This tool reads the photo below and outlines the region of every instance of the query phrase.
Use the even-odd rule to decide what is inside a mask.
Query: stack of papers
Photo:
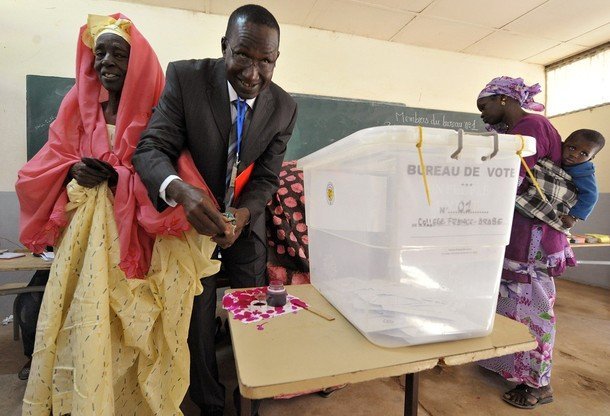
[[[585,234],[571,234],[569,241],[572,243],[610,243],[610,236],[602,234],[587,233]]]
[[[321,292],[347,319],[363,333],[371,335],[376,334],[398,339],[407,340],[411,343],[418,343],[422,340],[441,340],[446,336],[480,332],[486,320],[475,322],[472,317],[485,316],[485,306],[492,304],[492,300],[459,297],[450,290],[441,286],[434,289],[420,288],[380,279],[372,279],[368,281],[348,277],[329,282],[321,288]]]
[[[45,251],[39,256],[44,260],[49,261],[53,261],[54,259],[54,252],[49,252]]]
[[[569,242],[571,243],[584,244],[586,241],[586,237],[585,235],[577,234],[571,234],[569,237]]]
[[[587,233],[586,236],[586,242],[589,243],[610,243],[610,237],[609,235],[599,234]]]
[[[24,257],[26,254],[27,253],[19,252],[14,252],[7,251],[0,253],[0,259],[11,259],[20,257]]]

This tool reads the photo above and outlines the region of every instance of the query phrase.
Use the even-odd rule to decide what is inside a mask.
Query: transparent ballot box
[[[403,126],[385,126],[362,130],[299,160],[297,165],[304,170],[310,262],[311,282],[321,294],[373,343],[388,348],[489,335],[492,330],[505,248],[509,240],[520,166],[519,150],[524,157],[535,153],[535,139],[527,136],[466,134],[452,130]]]

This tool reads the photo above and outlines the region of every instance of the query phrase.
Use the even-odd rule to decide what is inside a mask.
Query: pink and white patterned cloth
[[[303,173],[296,165],[296,161],[284,161],[279,174],[279,188],[266,207],[266,224],[268,247],[267,277],[271,280],[279,280],[285,285],[306,284],[310,283],[308,252],[308,233],[305,218],[305,201],[303,177]]]
[[[251,289],[239,290],[224,295],[222,301],[223,308],[233,314],[233,318],[245,323],[257,322],[263,319],[268,319],[289,313],[296,312],[302,308],[291,303],[291,299],[299,299],[292,295],[288,294],[286,305],[279,307],[273,307],[266,304],[267,287],[259,287]]]

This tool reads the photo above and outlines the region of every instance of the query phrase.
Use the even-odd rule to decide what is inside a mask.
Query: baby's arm
[[[570,210],[569,215],[579,219],[586,219],[591,213],[598,200],[598,192],[596,179],[594,174],[584,177],[574,178],[574,182],[578,189],[578,199],[575,205]]]

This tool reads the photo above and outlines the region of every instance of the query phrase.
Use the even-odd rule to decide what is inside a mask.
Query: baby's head
[[[605,139],[602,134],[597,131],[588,129],[579,129],[570,134],[563,144],[562,157],[562,164],[566,166],[573,166],[590,160],[605,146]]]

